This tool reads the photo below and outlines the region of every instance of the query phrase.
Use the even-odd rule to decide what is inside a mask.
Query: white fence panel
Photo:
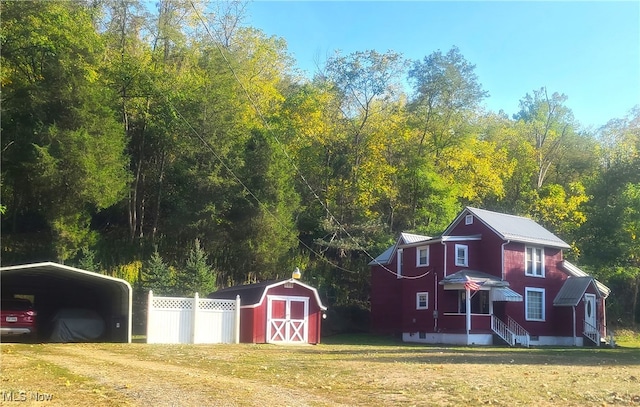
[[[236,300],[198,299],[197,324],[195,328],[194,343],[234,343],[234,332]]]
[[[165,344],[190,343],[239,343],[239,319],[240,299],[233,300],[199,299],[197,292],[194,298],[166,297],[154,297],[151,290],[149,294],[147,329],[147,343],[161,343]]]

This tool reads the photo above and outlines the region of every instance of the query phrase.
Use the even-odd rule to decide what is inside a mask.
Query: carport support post
[[[240,297],[238,294],[236,297],[235,311],[234,330],[234,340],[236,344],[241,342],[240,341],[240,310],[241,302]]]
[[[199,294],[196,292],[194,296],[193,309],[192,329],[191,336],[191,343],[195,344],[197,339],[196,337],[198,321],[198,317],[199,311],[198,313],[199,303]]]

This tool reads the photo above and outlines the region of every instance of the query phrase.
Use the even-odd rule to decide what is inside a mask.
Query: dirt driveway
[[[611,405],[640,406],[640,348],[586,349],[573,348],[551,349],[446,347],[399,344],[386,341],[379,344],[323,344],[315,346],[284,346],[247,344],[227,345],[158,345],[138,343],[128,344],[1,344],[0,405],[39,406],[93,406],[108,407],[131,406],[378,406],[396,405],[417,406],[436,405],[440,406],[479,405],[594,406]]]
[[[17,383],[12,384],[4,377],[8,370],[25,363],[32,366],[57,366],[60,370],[61,378],[73,376],[93,379],[95,384],[93,389],[75,384],[73,379],[63,381],[62,386],[67,386],[68,390],[52,390],[53,398],[47,405],[69,406],[66,393],[75,392],[71,400],[82,398],[80,393],[101,393],[105,405],[154,406],[265,406],[273,405],[288,406],[324,405],[323,400],[299,390],[279,387],[267,387],[256,381],[216,374],[193,366],[185,365],[178,366],[162,361],[143,360],[134,358],[129,354],[125,355],[87,345],[75,344],[65,345],[47,345],[45,352],[35,344],[30,350],[13,353],[5,351],[7,345],[3,345],[2,369],[3,373],[2,389],[15,388],[13,394],[0,394],[0,405],[10,397],[17,401],[21,398],[33,405],[42,405],[32,395],[35,384]],[[21,393],[22,389],[27,389],[28,393]],[[35,390],[41,393],[49,394],[41,390]]]

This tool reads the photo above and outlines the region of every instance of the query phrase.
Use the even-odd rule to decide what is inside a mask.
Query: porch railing
[[[586,337],[599,347],[600,345],[600,332],[597,326],[595,326],[584,320],[583,323],[584,323],[583,334]]]
[[[515,346],[515,339],[513,333],[503,321],[491,314],[491,326],[493,331],[501,338],[511,346]]]
[[[530,344],[530,334],[525,329],[509,316],[508,319],[508,326],[509,330],[513,332],[514,337],[514,341],[519,343],[524,346],[528,348]]]
[[[528,348],[530,345],[530,334],[514,320],[510,317],[508,317],[508,323],[505,323],[501,320],[493,315],[491,317],[491,326],[493,331],[501,338],[511,346],[515,346],[517,343]]]

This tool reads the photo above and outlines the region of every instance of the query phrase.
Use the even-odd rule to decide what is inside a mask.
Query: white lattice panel
[[[198,303],[198,309],[203,310],[229,311],[234,311],[236,306],[234,300],[227,300],[205,299],[201,299]]]
[[[152,307],[155,309],[173,309],[180,310],[189,309],[193,309],[194,299],[188,298],[166,297],[154,297]]]

